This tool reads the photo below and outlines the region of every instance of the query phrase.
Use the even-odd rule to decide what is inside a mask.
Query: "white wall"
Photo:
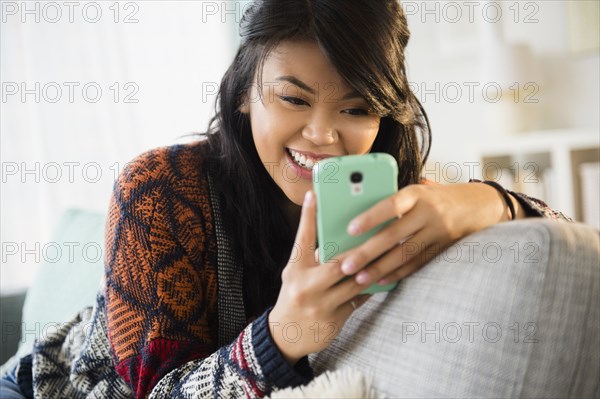
[[[481,92],[483,85],[496,79],[493,73],[484,75],[482,69],[490,49],[489,31],[500,31],[504,43],[526,43],[534,55],[535,68],[527,79],[539,85],[540,90],[535,96],[539,101],[538,105],[528,104],[527,106],[541,113],[535,130],[548,130],[562,128],[587,128],[598,131],[600,123],[599,116],[600,71],[598,50],[582,54],[572,54],[570,50],[567,1],[507,1],[501,1],[502,13],[498,23],[487,22],[499,20],[484,0],[470,6],[466,1],[418,2],[404,1],[404,7],[408,14],[411,37],[407,51],[409,80],[430,90],[434,89],[436,82],[440,83],[439,100],[432,94],[418,94],[428,112],[433,128],[433,144],[430,161],[442,163],[456,162],[462,165],[466,162],[479,161],[477,148],[479,143],[494,140],[502,140],[503,136],[494,131],[499,126],[489,126],[486,115],[492,105]],[[455,93],[448,91],[444,97],[443,86],[453,82],[464,89],[458,102],[454,103]],[[475,89],[474,101],[469,101],[469,88],[464,82],[474,82],[481,85]],[[463,18],[458,18],[456,10],[460,10]],[[484,18],[483,11],[489,12]],[[465,173],[463,181],[468,179]]]
[[[18,290],[29,285],[40,262],[36,262],[34,254],[24,255],[23,249],[35,249],[36,243],[42,248],[49,242],[52,228],[61,212],[68,207],[77,207],[106,212],[114,178],[125,163],[145,150],[177,142],[177,137],[193,131],[205,131],[215,96],[203,93],[203,89],[215,87],[233,56],[232,24],[238,15],[227,15],[218,7],[206,8],[207,2],[142,1],[138,2],[96,2],[102,12],[97,19],[94,4],[77,2],[70,22],[69,8],[62,2],[56,2],[60,9],[44,7],[46,2],[2,2],[1,45],[2,108],[1,125],[2,188],[1,193],[1,240],[3,245],[0,293]],[[21,83],[30,91],[39,83],[38,98],[33,93],[21,98]],[[4,250],[13,243],[18,244],[18,253],[9,255]],[[97,102],[94,87],[101,87],[102,95]],[[85,84],[91,84],[87,97],[81,92]],[[69,85],[75,85],[73,99],[69,100]],[[57,102],[56,85],[62,89],[62,96]],[[129,94],[137,102],[127,103],[124,97]],[[96,180],[96,171],[101,171],[101,177]],[[118,4],[119,15],[113,5]],[[124,23],[127,16],[131,23]]]

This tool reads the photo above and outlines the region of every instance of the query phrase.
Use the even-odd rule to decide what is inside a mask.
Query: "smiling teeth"
[[[297,163],[306,168],[312,170],[313,167],[316,162],[314,160],[296,152],[290,149],[288,149],[293,158],[295,159]]]

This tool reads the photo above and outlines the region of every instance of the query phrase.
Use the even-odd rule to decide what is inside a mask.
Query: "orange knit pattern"
[[[105,233],[106,296],[109,336],[117,363],[146,353],[149,344],[157,339],[189,342],[193,348],[199,343],[216,349],[217,337],[217,246],[214,231],[204,159],[205,142],[157,148],[141,154],[126,166],[115,183],[110,203]]]

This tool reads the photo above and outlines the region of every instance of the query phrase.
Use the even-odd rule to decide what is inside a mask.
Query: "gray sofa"
[[[310,357],[316,373],[349,367],[359,370],[370,377],[379,396],[421,398],[487,398],[535,397],[540,398],[600,398],[600,240],[598,231],[586,225],[537,219],[530,219],[497,225],[463,239],[433,261],[405,280],[392,292],[372,297],[351,316],[336,339],[328,349]]]
[[[535,219],[497,225],[461,240],[416,273],[403,280],[395,291],[375,295],[352,315],[337,338],[328,349],[309,358],[317,373],[350,367],[372,377],[377,396],[400,397],[600,397],[599,379],[600,371],[600,239],[598,231],[586,225]],[[26,330],[20,340],[19,354],[28,353],[36,331],[44,334],[44,327],[68,320],[83,306],[92,304],[102,271],[102,261],[87,258],[43,265],[25,301],[22,324]],[[62,216],[53,241],[62,242],[97,243],[103,247],[104,215],[72,209]],[[15,363],[16,355],[2,370]]]

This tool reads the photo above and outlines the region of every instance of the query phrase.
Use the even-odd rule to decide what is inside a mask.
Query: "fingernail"
[[[383,278],[378,281],[379,286],[380,285],[385,285],[389,284],[389,280],[385,278]]]
[[[366,284],[370,281],[370,277],[368,273],[364,271],[362,272],[360,272],[356,277],[356,282],[361,285]]]
[[[304,200],[304,205],[310,205],[312,202],[312,191],[310,190],[306,192]]]
[[[349,234],[354,235],[358,234],[360,231],[360,226],[358,222],[351,222],[348,228],[348,230]]]
[[[355,263],[352,258],[348,258],[343,261],[341,268],[343,273],[347,274],[348,275],[353,274],[355,270]]]

